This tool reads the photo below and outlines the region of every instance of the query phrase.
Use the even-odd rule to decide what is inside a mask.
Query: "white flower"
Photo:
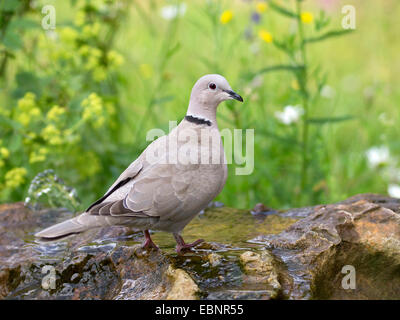
[[[260,47],[258,43],[257,42],[253,42],[249,47],[250,52],[255,55],[259,53],[260,49]]]
[[[390,184],[388,187],[388,194],[392,197],[396,198],[400,198],[400,186],[395,184]]]
[[[176,18],[178,16],[182,16],[185,14],[186,10],[186,5],[185,3],[181,3],[181,4],[174,5],[170,5],[162,7],[161,10],[160,14],[163,19],[168,20],[172,20]]]
[[[280,111],[275,112],[275,116],[278,120],[284,124],[289,125],[298,122],[301,116],[304,112],[303,108],[300,106],[291,106],[289,105],[283,108],[285,109],[281,112],[278,112]]]
[[[371,168],[374,168],[380,165],[389,163],[390,158],[390,154],[389,149],[385,146],[382,146],[378,147],[373,147],[369,149],[366,151],[366,155],[368,163]]]
[[[321,89],[320,91],[320,95],[325,98],[329,99],[334,97],[335,93],[335,89],[328,85],[324,85]]]
[[[391,126],[395,125],[395,121],[393,117],[388,117],[386,113],[385,112],[381,113],[378,117],[378,120],[382,122],[382,124],[389,126]]]

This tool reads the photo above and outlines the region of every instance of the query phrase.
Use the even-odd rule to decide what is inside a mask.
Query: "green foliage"
[[[15,57],[12,62],[15,69],[14,81],[16,85],[9,88],[12,98],[8,100],[10,106],[1,110],[0,116],[2,145],[11,155],[2,161],[0,171],[6,173],[15,168],[23,168],[28,169],[10,189],[7,179],[1,181],[0,195],[2,199],[18,199],[32,177],[37,173],[50,167],[54,168],[64,176],[74,185],[85,183],[85,189],[97,192],[98,179],[90,179],[102,171],[101,155],[112,152],[114,147],[111,141],[118,140],[120,134],[117,129],[119,104],[116,81],[119,69],[124,60],[123,56],[112,48],[114,36],[121,20],[125,14],[124,7],[118,7],[106,1],[102,7],[87,3],[80,3],[75,10],[76,16],[73,24],[61,24],[56,31],[39,29],[32,31],[32,27],[39,25],[41,17],[40,7],[30,13],[30,18],[20,18],[16,7],[3,7],[2,16],[7,16],[9,21],[2,43],[8,54],[3,59],[7,58],[11,54]],[[20,40],[8,41],[7,34],[16,29],[23,30],[25,37],[16,37]]]
[[[381,37],[370,37],[362,27],[354,33],[341,29],[339,8],[332,12],[323,11],[312,1],[186,1],[186,9],[174,17],[162,18],[162,11],[167,6],[182,6],[180,1],[79,0],[73,1],[53,1],[57,15],[56,30],[44,30],[41,25],[43,1],[1,1],[0,9],[0,202],[18,201],[26,197],[30,181],[40,172],[50,168],[70,186],[76,188],[82,203],[80,210],[100,196],[128,164],[140,154],[149,142],[145,140],[147,130],[156,127],[168,132],[168,120],[181,120],[185,113],[192,85],[202,74],[221,73],[227,78],[233,89],[244,97],[244,104],[225,102],[218,110],[219,128],[255,129],[255,167],[252,176],[235,176],[235,164],[230,165],[227,184],[218,200],[232,206],[248,208],[259,202],[278,208],[339,200],[359,192],[386,192],[388,183],[395,181],[383,171],[391,165],[368,167],[364,152],[374,145],[387,144],[394,154],[400,152],[396,122],[398,116],[396,102],[400,96],[397,86],[390,86],[391,70],[375,62],[380,60],[379,50],[369,50],[381,46]],[[362,4],[356,8],[366,15],[389,18],[378,10],[381,6],[372,4],[368,11]],[[385,58],[397,61],[398,47],[385,47]],[[396,38],[389,25],[382,24],[380,32]],[[398,12],[399,7],[393,0],[384,5],[392,12]],[[294,118],[287,118],[286,111],[297,113]]]

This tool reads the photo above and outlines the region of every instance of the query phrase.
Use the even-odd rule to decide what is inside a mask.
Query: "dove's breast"
[[[225,184],[227,177],[227,168],[224,150],[220,135],[218,129],[212,129],[194,125],[177,132],[177,162],[174,166],[174,173],[171,177],[171,190],[174,194],[174,198],[179,199],[179,204],[166,213],[162,214],[159,223],[155,228],[167,231],[175,232],[180,230],[214,199],[222,190]]]

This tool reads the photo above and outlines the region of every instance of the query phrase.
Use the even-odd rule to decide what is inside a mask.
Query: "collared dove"
[[[173,233],[177,244],[176,251],[181,254],[202,242],[202,238],[192,243],[185,243],[180,234],[184,227],[222,191],[227,177],[227,168],[224,150],[216,119],[216,109],[222,101],[233,99],[243,101],[242,97],[233,91],[225,78],[217,73],[201,77],[193,87],[186,116],[167,136],[163,136],[153,141],[143,152],[119,177],[103,196],[95,202],[83,213],[76,217],[50,227],[34,235],[42,240],[56,240],[94,228],[115,225],[129,226],[144,232],[145,240],[142,247],[158,249],[152,240],[148,230],[159,230]]]

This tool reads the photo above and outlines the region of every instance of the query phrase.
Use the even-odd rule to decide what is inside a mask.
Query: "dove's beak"
[[[224,90],[231,98],[237,100],[241,102],[243,102],[243,98],[238,94],[231,90]]]

